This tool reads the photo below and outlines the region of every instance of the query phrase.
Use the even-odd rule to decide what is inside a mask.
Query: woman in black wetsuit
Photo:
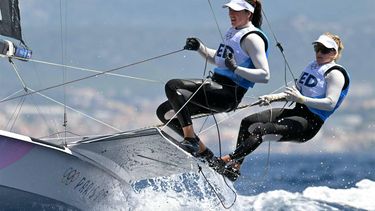
[[[167,82],[165,89],[168,100],[159,106],[157,113],[158,117],[163,123],[167,123],[170,117],[166,117],[167,113],[172,109],[177,113],[177,119],[173,119],[168,125],[185,138],[181,143],[187,151],[195,156],[201,156],[208,157],[212,156],[212,152],[200,141],[194,131],[191,116],[196,114],[209,113],[227,112],[235,109],[248,89],[253,87],[255,83],[267,83],[270,76],[267,55],[268,42],[266,37],[263,32],[259,29],[261,25],[261,2],[253,0],[233,0],[223,6],[229,9],[229,15],[232,27],[226,32],[224,43],[221,43],[217,50],[207,48],[201,41],[196,38],[187,38],[184,49],[189,50],[197,51],[206,59],[217,66],[213,71],[214,73],[212,77],[206,81],[201,79],[173,79]],[[192,99],[187,101],[193,95]]]
[[[306,142],[315,136],[323,125],[325,120],[340,106],[348,91],[350,79],[348,74],[342,66],[335,63],[341,55],[343,45],[339,37],[330,33],[325,33],[313,42],[316,58],[305,68],[300,77],[296,82],[296,87],[287,87],[283,93],[262,96],[260,99],[261,105],[269,104],[270,102],[280,100],[286,100],[296,102],[296,106],[292,109],[276,108],[251,115],[243,119],[240,127],[235,151],[216,160],[215,166],[218,171],[234,181],[238,178],[240,167],[246,156],[254,151],[263,141],[263,136],[269,134],[278,135],[280,141]]]

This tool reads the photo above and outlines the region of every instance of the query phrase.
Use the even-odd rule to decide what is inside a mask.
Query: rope
[[[278,40],[275,33],[274,32],[271,26],[270,21],[269,21],[265,12],[263,8],[262,9],[262,13],[267,23],[267,25],[271,32],[276,43],[276,47],[278,47],[283,57],[285,63],[284,74],[284,79],[285,85],[287,84],[286,73],[287,68],[293,79],[293,81],[296,81],[296,79],[291,69],[288,61],[284,53],[284,50],[281,44]]]
[[[222,41],[224,44],[224,40],[223,33],[222,33],[218,22],[214,11],[210,0],[208,0],[208,3],[210,7],[211,13],[212,14],[217,28]]]
[[[75,70],[79,70],[88,72],[101,73],[105,75],[115,76],[117,77],[126,78],[144,81],[156,83],[162,83],[162,82],[154,80],[144,78],[136,77],[125,75],[114,73],[109,72],[105,72],[93,69],[80,67],[73,66],[60,64],[44,61],[32,59],[27,60],[31,62],[37,63],[54,66],[58,67],[62,67]]]
[[[14,126],[17,119],[21,110],[23,104],[25,100],[24,96],[23,98],[21,98],[16,107],[14,111],[9,119],[9,120],[7,124],[7,128],[9,128],[9,131],[12,131],[13,127]]]
[[[67,23],[66,19],[67,15],[66,14],[64,15],[65,19],[64,24],[65,22],[65,29],[64,31],[63,22],[63,16],[62,12],[63,12],[62,0],[60,0],[60,31],[61,37],[60,35],[61,53],[61,62],[64,66],[65,64],[66,50],[66,46],[64,41],[66,41],[67,33],[66,31],[67,27]],[[65,130],[64,137],[68,136],[67,135],[67,131],[68,123],[67,117],[66,100],[66,86],[63,86],[63,99],[64,109],[63,118],[63,122],[62,126],[64,127],[64,132]],[[66,67],[63,67],[63,83],[67,82],[66,81]],[[67,144],[66,139],[64,139],[63,143],[66,147]],[[66,8],[67,1],[65,1],[65,12],[67,11]]]
[[[66,105],[63,104],[65,103],[62,103],[47,96],[39,92],[33,91],[35,90],[29,89],[33,92],[53,102],[60,105],[64,106],[69,109],[82,115],[97,122],[110,128],[119,132],[123,131],[119,129],[106,123],[91,116],[78,110]]]
[[[162,132],[166,126],[181,112],[181,110],[185,108],[185,107],[198,92],[205,84],[208,79],[209,81],[208,77],[207,80],[206,78],[194,93],[193,93],[183,105],[169,120],[168,122],[164,124],[165,125],[161,128]]]
[[[170,55],[183,51],[185,49],[181,49],[179,50],[178,50],[167,53],[157,56],[142,60],[129,64],[125,65],[115,68],[107,70],[108,71],[99,72],[96,74],[95,74],[80,78],[69,81],[59,84],[45,88],[30,92],[27,93],[22,95],[1,100],[0,103],[1,103],[19,98],[41,92],[59,87],[81,81],[99,76],[110,73],[114,71],[126,68],[132,66],[136,65],[153,60]],[[72,66],[65,66],[70,68]],[[29,60],[32,61],[36,61],[34,60]],[[62,66],[64,65],[59,65]]]
[[[12,114],[7,125],[8,128],[10,121],[14,118],[12,125],[9,130],[12,131],[15,124],[18,118],[20,113],[21,113],[22,107],[26,99],[26,97],[22,97],[16,108],[15,112]],[[13,69],[22,85],[23,89],[24,92],[28,94],[29,90],[25,82],[19,73],[17,67],[13,61],[9,58],[9,62],[10,62]],[[38,105],[33,101],[33,105],[34,105],[37,111],[41,116],[45,123],[47,122],[45,116],[41,113]],[[15,92],[18,93],[19,91]],[[33,98],[30,99],[33,100]],[[21,89],[20,91],[22,91]]]
[[[222,206],[226,209],[230,209],[235,203],[237,198],[237,194],[236,193],[229,185],[225,179],[225,178],[223,175],[224,181],[229,188],[234,194],[234,199],[232,203],[228,206],[225,205],[223,200],[222,200],[220,196],[217,192],[216,190],[206,176],[202,170],[202,167],[198,164],[197,163],[198,167],[198,173],[202,173],[201,174],[205,180],[209,185],[211,189],[214,193],[220,202]]]

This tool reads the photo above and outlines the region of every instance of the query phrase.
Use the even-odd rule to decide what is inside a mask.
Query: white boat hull
[[[0,133],[0,189],[2,193],[7,192],[10,194],[22,196],[30,202],[22,201],[23,204],[36,206],[35,200],[43,202],[42,205],[46,203],[52,202],[76,209],[85,210],[101,210],[113,208],[119,205],[126,206],[131,189],[130,185],[115,177],[107,171],[66,148],[60,148],[32,141],[29,137],[16,137],[9,133],[8,134]],[[12,197],[0,197],[0,204],[7,205]],[[13,208],[20,205],[14,204],[10,204]]]
[[[19,195],[25,199],[22,203],[33,207],[36,201],[41,201],[44,206],[50,203],[81,210],[117,210],[126,209],[130,203],[135,205],[137,199],[136,192],[132,186],[136,181],[191,172],[197,172],[201,168],[207,174],[215,174],[214,171],[178,147],[178,142],[156,128],[132,131],[91,139],[85,139],[76,143],[72,143],[69,147],[56,146],[24,136],[3,131],[0,131],[0,189],[14,196],[0,197],[0,205],[8,203],[8,199]],[[19,205],[13,203],[14,207]]]

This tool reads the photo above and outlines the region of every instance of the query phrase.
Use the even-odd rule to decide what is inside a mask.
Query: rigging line
[[[105,72],[97,70],[86,68],[72,66],[61,64],[60,64],[44,61],[32,59],[29,59],[28,61],[42,64],[54,66],[59,67],[63,67],[71,69],[85,71],[87,72],[102,73],[106,75],[117,76],[117,77],[128,78],[132,79],[145,81],[157,83],[162,83],[159,81],[148,79],[137,77],[136,77],[125,75],[115,73]]]
[[[5,100],[19,93],[20,92],[24,91],[25,90],[21,89],[17,91],[2,99],[3,100]]]
[[[234,195],[234,199],[232,203],[228,206],[227,206],[220,200],[221,203],[224,208],[227,209],[231,208],[235,203],[237,198],[237,193],[231,188],[227,182],[227,181],[224,175],[222,175],[224,181],[227,187],[232,191]],[[218,137],[219,147],[219,156],[222,157],[222,153],[221,138],[220,134],[219,125],[215,116],[213,112],[212,115],[212,116],[215,122]]]
[[[182,49],[178,50],[167,53],[157,56],[146,59],[136,62],[130,64],[115,68],[102,72],[84,77],[80,78],[65,82],[66,83],[59,84],[45,88],[37,90],[38,91],[27,92],[29,93],[18,96],[6,99],[7,100],[1,100],[0,103],[4,103],[3,102],[12,100],[25,96],[37,93],[48,90],[63,86],[64,85],[70,84],[84,80],[102,75],[121,69],[139,64],[145,62],[149,61],[163,57],[177,53],[182,51],[185,49]]]
[[[16,122],[16,117],[18,117],[18,113],[20,112],[20,109],[21,111],[20,106],[21,108],[24,101],[24,98],[21,98],[17,105],[8,121],[7,126],[6,124],[6,128],[10,128],[6,130],[12,131],[11,130],[13,127],[15,120]],[[12,122],[14,123],[11,123]],[[10,126],[11,125],[13,126]]]
[[[204,78],[206,74],[208,61],[208,55],[207,48],[206,45],[204,49],[205,53],[205,59],[204,72],[202,78]],[[206,104],[209,108],[208,98],[207,100],[207,94],[205,89],[203,86],[203,90],[205,97]],[[208,120],[209,114],[206,117],[206,118],[201,126],[200,130],[199,130],[198,134],[199,136],[200,132],[203,128],[207,120]],[[211,113],[213,113],[212,110]]]
[[[216,124],[220,124],[228,119],[233,117],[244,111],[245,108],[249,108],[255,106],[252,102],[251,104],[246,104],[242,106],[237,107],[236,110],[236,111],[239,110],[238,112],[234,112],[231,114],[228,113],[230,112],[227,112],[227,117],[223,119],[216,123]],[[203,130],[201,130],[199,134],[204,133],[211,129],[213,127],[215,127],[215,124],[212,125]],[[195,119],[205,117],[210,115],[212,114],[200,114],[202,115],[197,115],[192,118],[193,119]],[[284,85],[280,87],[271,92],[271,94],[272,94],[285,87],[285,85]],[[290,81],[286,84],[288,85],[290,83],[294,81]]]
[[[219,156],[222,157],[222,145],[220,132],[219,127],[219,125],[216,118],[214,114],[212,114],[213,118],[215,122],[217,133],[219,145]]]
[[[235,203],[237,198],[237,194],[227,183],[225,179],[224,180],[227,185],[232,192],[233,192],[235,197],[233,203],[228,206],[225,205],[224,202],[220,196],[222,196],[223,195],[219,195],[215,188],[208,179],[202,170],[202,167],[198,164],[197,163],[199,171],[202,175],[206,181],[209,185],[211,189],[214,193],[220,202],[222,206],[226,209],[230,209]]]
[[[216,16],[214,11],[210,0],[208,0],[208,5],[209,3],[210,9],[212,14],[217,28],[221,38],[221,39],[224,44],[224,39],[223,34],[221,30]]]
[[[164,161],[154,158],[139,154],[135,154],[138,156],[142,158],[143,158],[157,162],[161,163],[162,164],[175,167],[186,170],[187,168],[182,167],[177,164],[172,163]]]
[[[43,136],[45,137],[39,137],[38,139],[45,141],[50,141],[61,140],[61,138],[55,137],[48,138],[48,136]],[[82,139],[83,136],[79,135],[77,136],[67,136],[66,139],[69,140],[73,140]],[[69,130],[68,133],[71,133]],[[69,142],[68,147],[70,144]],[[57,134],[52,134],[55,135]],[[99,136],[98,134],[97,136]]]
[[[270,162],[271,146],[271,139],[268,139],[268,145],[267,158],[264,170],[262,175],[258,178],[261,178],[254,181],[253,179],[251,183],[255,184],[257,182],[264,182],[266,176],[268,175],[269,171]],[[273,108],[270,102],[268,105],[270,107],[269,112],[270,110],[270,121],[268,122],[272,122],[273,117],[273,112],[272,110]],[[244,159],[246,156],[247,155],[237,158],[236,160]]]
[[[90,134],[82,135],[71,132],[73,131],[69,131],[67,132],[71,134],[76,136],[71,136],[66,138],[71,139],[75,139],[82,138],[86,139],[88,138],[92,139],[100,137],[112,137],[113,133],[99,134]],[[56,132],[58,133],[54,133],[47,136],[43,136],[38,138],[38,139],[49,140],[57,140],[60,138],[49,138],[49,137],[63,132]],[[68,144],[74,144],[74,142],[72,142]]]
[[[289,71],[292,76],[292,77],[295,82],[296,78],[293,73],[290,66],[288,61],[284,53],[284,50],[281,44],[278,40],[275,33],[274,32],[271,26],[269,19],[268,19],[266,14],[263,8],[262,9],[262,13],[267,23],[268,27],[270,30],[276,43],[277,43],[276,45],[279,49],[283,57],[285,63],[288,68]],[[285,70],[285,74],[286,76],[286,72]]]
[[[218,30],[221,38],[222,42],[225,43],[223,35],[221,31],[215,14],[211,3],[210,0],[208,0],[209,5],[216,24]],[[237,195],[233,189],[228,185],[224,177],[224,180],[227,186],[228,187],[234,192],[235,196],[235,198],[232,204],[228,207],[226,207],[226,206],[218,196],[216,193],[216,191],[214,191],[223,207],[227,209],[231,208],[234,204],[236,201]],[[218,124],[214,115],[212,111],[211,114],[213,117],[215,121],[217,129],[218,134],[220,155],[221,155],[221,148],[220,133],[219,129]],[[175,116],[177,116],[177,115],[187,103],[187,101],[180,110],[168,121],[162,129],[163,130],[166,125],[170,123]],[[208,57],[207,50],[205,47],[206,55],[206,59],[204,73],[205,75],[205,70],[206,72]],[[202,87],[205,82],[203,82],[201,87],[197,88],[199,89],[193,94],[196,94],[200,88]],[[189,101],[191,100],[193,96],[187,100]],[[202,168],[198,165],[200,169],[200,172],[202,172],[201,169]],[[207,119],[210,114],[208,114],[206,119],[207,121]],[[202,173],[205,179],[206,178],[204,174]],[[225,47],[226,48],[227,48],[226,44]],[[207,101],[207,97],[206,96],[206,100]],[[208,182],[210,185],[210,186],[212,185]],[[203,123],[202,128],[204,125]],[[208,106],[208,103],[206,102],[207,103]]]
[[[30,91],[29,90],[25,82],[19,73],[19,72],[16,65],[15,64],[10,58],[9,61],[10,62],[13,69],[16,73],[21,83],[26,94]],[[33,101],[33,104],[36,108],[37,112],[41,115],[43,120],[47,123],[45,116],[41,113],[39,108],[37,104]],[[18,118],[18,116],[22,108],[23,103],[24,104],[25,98],[23,98],[23,102],[22,101],[21,107],[20,107],[18,112],[16,118]],[[11,128],[12,129],[15,123],[15,120]]]
[[[35,107],[36,110],[43,120],[45,124],[45,125],[49,125],[46,117],[41,111],[40,107],[38,105],[34,100],[33,96],[30,96],[29,100],[30,98],[32,102],[34,107]],[[55,127],[55,128],[57,132],[57,127]]]
[[[50,134],[46,136],[38,137],[37,139],[49,140],[58,139],[56,140],[61,140],[61,137],[60,139],[59,134],[65,133],[65,131],[62,132],[58,131],[57,132]],[[83,136],[70,131],[67,131],[67,133],[74,135],[75,135],[75,138],[80,137],[81,137]],[[55,138],[50,138],[48,137],[54,136],[55,136],[55,135],[59,137]],[[72,138],[71,136],[70,138]]]
[[[66,46],[64,41],[66,41],[66,23],[67,25],[66,16],[67,18],[66,14],[64,15],[65,19],[64,23],[65,25],[63,28],[63,10],[62,1],[64,0],[60,0],[60,34],[61,54],[61,61],[62,65],[65,65],[66,50]],[[63,102],[64,106],[63,121],[63,125],[65,133],[65,138],[67,135],[67,118],[66,99],[66,86],[63,86]],[[66,68],[67,67],[63,66],[63,83],[67,82],[66,81]],[[65,2],[65,13],[66,11],[66,0]],[[64,145],[66,145],[66,140],[64,140]],[[65,31],[64,29],[65,26]]]
[[[220,124],[230,118],[244,111],[243,109],[252,107],[256,105],[257,104],[252,103],[250,104],[246,104],[242,106],[237,107],[235,111],[239,110],[238,112],[234,112],[231,114],[228,113],[230,112],[225,112],[228,114],[227,117],[218,122],[216,122],[216,124]],[[192,119],[198,119],[203,117],[207,117],[213,114],[209,113],[205,113],[207,114],[200,114],[192,116]],[[214,124],[204,130],[201,128],[198,134],[199,135],[206,132],[216,125]],[[152,126],[153,127],[161,127],[161,130],[163,130],[167,124],[169,124],[171,120],[166,123]],[[270,93],[271,94],[272,94],[285,87],[285,85],[283,85],[281,86]],[[290,81],[286,84],[288,85],[294,81]],[[171,119],[175,118],[177,115],[175,114]]]
[[[72,146],[77,145],[81,143],[93,143],[106,140],[106,139],[109,140],[113,138],[115,138],[122,135],[127,134],[127,132],[119,132],[121,133],[117,133],[113,134],[113,133],[105,135],[98,135],[95,137],[94,137],[87,139],[84,136],[84,139],[78,141],[72,142],[69,143],[69,146]]]
[[[70,131],[68,131],[69,134],[76,135],[74,136],[67,137],[67,139],[83,139],[81,138],[88,139],[92,139],[100,137],[108,137],[106,138],[116,137],[112,135],[114,134],[113,133],[101,134],[96,134],[82,135],[74,133]],[[62,138],[47,138],[50,136],[55,135],[63,132],[59,132],[57,133],[51,134],[47,136],[39,137],[38,139],[53,141],[54,140],[59,140]],[[77,143],[74,142],[71,142],[67,144],[69,145],[73,145]],[[116,136],[121,135],[122,134],[116,134]],[[83,141],[81,140],[77,141],[79,142]]]
[[[26,99],[26,97],[24,97],[24,99],[23,97],[21,101],[23,102],[20,103],[18,108],[19,108],[17,112],[15,117],[14,118],[13,124],[12,125],[10,129],[10,131],[12,131],[15,124],[19,116],[19,115],[21,112],[22,107]]]
[[[27,88],[26,84],[23,79],[20,75],[16,66],[14,62],[10,59],[9,60],[9,61],[11,64],[13,68],[13,69],[15,72],[22,85],[25,92],[27,93]]]
[[[12,123],[9,130],[12,131],[15,124],[17,120],[22,109],[23,103],[24,105],[25,99],[27,97],[22,97],[22,98],[18,104],[7,125],[7,127],[9,127],[9,123],[12,121]],[[20,75],[16,66],[14,62],[10,59],[9,58],[9,62],[10,62],[12,67],[23,87],[23,89],[27,94],[28,90],[26,84],[23,79]],[[13,121],[11,120],[13,119]]]
[[[239,110],[238,112],[234,112],[231,114],[228,113],[230,112],[225,112],[228,114],[226,118],[222,119],[220,122],[216,123],[217,124],[221,124],[221,123],[243,111],[243,109],[252,107],[256,105],[257,104],[251,103],[250,104],[246,104],[242,106],[237,107],[235,111]],[[200,114],[192,116],[192,119],[197,119],[210,116],[211,114],[212,113],[208,113],[204,114]],[[198,134],[204,133],[211,129],[211,128],[215,126],[215,124],[213,124],[204,130],[201,128]],[[166,125],[169,124],[169,123],[171,120],[164,124],[160,124],[152,126],[149,127],[158,127],[158,128],[162,127],[161,130],[163,130]],[[271,94],[272,94],[285,87],[287,86],[283,85],[281,86],[270,93]],[[294,81],[290,81],[286,84],[288,85]],[[176,115],[173,116],[173,117],[174,118]],[[147,126],[146,128],[148,128]]]
[[[106,123],[91,116],[78,110],[73,108],[69,106],[65,106],[69,109],[90,119],[95,121],[110,128],[119,132],[123,131],[119,129]],[[31,91],[51,101],[60,105],[64,106],[64,104],[45,95],[39,92],[37,92],[29,88]]]
[[[162,132],[166,126],[180,113],[183,108],[185,108],[185,107],[198,92],[205,84],[209,79],[208,78],[203,81],[203,82],[198,88],[189,98],[177,112],[175,112],[175,114],[170,118],[168,122],[164,124],[165,125],[161,128]]]

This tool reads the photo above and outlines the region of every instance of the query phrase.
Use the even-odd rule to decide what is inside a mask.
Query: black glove
[[[233,55],[232,53],[228,53],[225,59],[225,63],[226,67],[234,72],[237,67],[238,67],[235,60]]]
[[[190,50],[197,51],[199,49],[200,45],[200,43],[198,39],[193,37],[192,38],[188,38],[186,39],[186,43],[184,47],[185,50]]]

